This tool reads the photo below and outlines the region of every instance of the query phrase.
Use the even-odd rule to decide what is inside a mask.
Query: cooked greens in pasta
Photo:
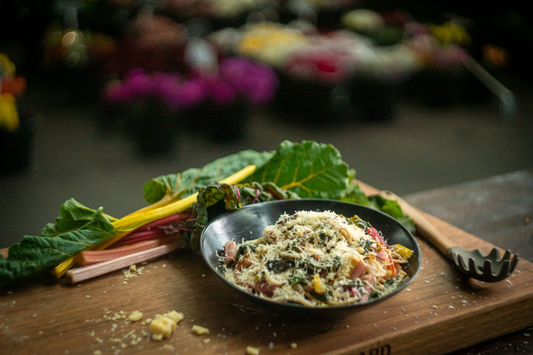
[[[413,255],[411,250],[398,244],[389,246],[379,232],[368,223],[357,216],[347,218],[330,211],[319,212],[309,211],[299,211],[291,215],[281,215],[277,222],[264,230],[263,237],[238,244],[234,241],[226,243],[224,247],[224,254],[221,258],[226,279],[249,292],[277,302],[295,302],[306,306],[317,307],[357,303],[380,297],[392,291],[404,280],[408,277],[401,267]]]

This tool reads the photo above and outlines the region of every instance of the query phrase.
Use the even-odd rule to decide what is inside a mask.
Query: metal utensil
[[[434,245],[445,255],[452,260],[461,272],[475,279],[486,282],[496,282],[501,281],[508,277],[514,270],[518,261],[518,254],[512,255],[510,250],[505,251],[504,255],[500,257],[500,251],[495,247],[487,254],[478,249],[471,251],[465,249],[454,242],[447,237],[441,232],[426,218],[418,210],[390,191],[380,191],[378,195],[391,200],[396,200],[401,207],[404,213],[410,216],[414,221],[418,231],[423,236]]]

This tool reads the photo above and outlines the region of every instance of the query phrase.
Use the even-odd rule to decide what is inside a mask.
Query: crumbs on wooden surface
[[[182,313],[174,311],[172,311],[170,312],[165,314],[164,316],[170,318],[176,322],[177,323],[184,319],[184,315]]]
[[[124,280],[123,284],[127,284],[127,281],[132,278],[135,277],[142,275],[144,270],[144,266],[141,266],[139,269],[135,264],[131,264],[128,269],[126,269],[122,270],[123,274]]]
[[[170,335],[176,327],[177,323],[184,318],[183,314],[175,311],[172,311],[162,315],[158,313],[153,320],[149,318],[140,323],[143,325],[150,325],[151,333],[143,329],[139,330],[141,334],[136,334],[135,328],[126,334],[118,337],[113,334],[120,329],[125,330],[124,326],[138,321],[143,317],[143,313],[139,311],[133,311],[128,317],[125,311],[120,311],[114,312],[108,309],[104,309],[105,313],[104,318],[111,320],[124,320],[124,325],[121,326],[113,322],[111,331],[113,335],[109,340],[113,345],[108,348],[117,352],[130,346],[136,346],[144,339],[162,340]],[[88,334],[94,338],[97,343],[103,345],[104,340],[95,336],[95,332],[93,331]],[[168,350],[175,350],[170,346],[164,346],[163,349]],[[102,354],[101,350],[98,350]]]
[[[139,321],[143,316],[143,313],[139,311],[134,311],[129,315],[128,319],[133,322]]]
[[[249,355],[258,355],[259,353],[259,349],[254,347],[248,346],[246,349],[246,354]]]
[[[163,315],[156,315],[156,318],[151,322],[150,327],[152,335],[152,339],[158,341],[168,337],[175,330],[177,323],[183,319],[183,314],[173,311]]]
[[[193,325],[192,330],[195,334],[200,335],[210,334],[209,333],[209,329],[196,325]]]

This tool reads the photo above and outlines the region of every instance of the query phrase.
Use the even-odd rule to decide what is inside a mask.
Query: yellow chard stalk
[[[117,229],[126,231],[115,236],[98,245],[97,250],[101,250],[105,249],[125,236],[135,229],[150,222],[184,211],[191,207],[197,200],[198,192],[183,199],[171,203],[155,209],[148,209],[144,208],[112,223]],[[254,172],[256,168],[256,165],[251,165],[238,172],[220,181],[220,183],[235,184],[243,180]],[[52,270],[52,273],[58,278],[64,275],[75,263],[74,256],[62,263]]]

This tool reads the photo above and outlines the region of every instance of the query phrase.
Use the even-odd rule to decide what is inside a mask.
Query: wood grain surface
[[[415,206],[462,229],[502,248],[518,252],[521,258],[533,262],[533,199],[533,169],[526,169],[431,190],[423,191],[405,196],[406,200]],[[533,342],[531,336],[533,330],[529,327],[455,352],[452,355],[474,355],[529,354],[533,354]]]
[[[69,284],[65,278],[58,282],[45,277],[38,283],[14,286],[0,292],[0,349],[2,354],[114,354],[122,352],[130,354],[245,354],[248,346],[259,348],[261,354],[348,354],[352,355],[443,354],[470,346],[533,325],[533,264],[522,259],[509,280],[494,284],[475,282],[462,275],[433,247],[417,236],[423,259],[422,269],[409,288],[390,298],[371,306],[353,310],[335,318],[312,319],[273,313],[241,298],[226,286],[208,268],[201,255],[187,251],[180,251],[137,267],[143,271],[129,278],[119,271],[76,285]],[[149,340],[149,326],[143,321],[173,310],[182,312],[185,317],[170,337],[161,341]],[[489,250],[493,245],[428,214],[431,222],[451,238],[467,248]],[[191,331],[194,324],[209,328],[210,334],[198,336]],[[144,315],[139,322],[129,322],[126,317],[134,311],[141,311]]]
[[[517,252],[526,260],[533,262],[533,169],[527,169],[478,180],[412,194],[405,196],[407,201],[426,212],[504,249],[510,249]]]

